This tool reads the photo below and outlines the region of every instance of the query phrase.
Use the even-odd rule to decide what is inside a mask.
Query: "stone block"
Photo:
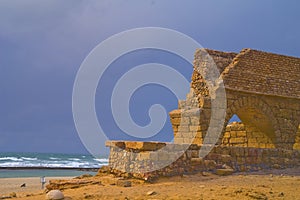
[[[178,126],[178,132],[189,132],[190,130],[189,131],[189,126],[185,125],[182,125]]]
[[[159,142],[143,142],[137,141],[139,142],[135,141],[126,141],[125,143],[125,147],[129,149],[139,150],[142,151],[154,151],[159,149],[165,146],[166,144],[167,143]]]
[[[181,118],[181,114],[183,110],[181,109],[176,109],[178,110],[174,110],[170,112],[169,111],[170,118]]]
[[[204,163],[202,158],[191,158],[191,164],[192,166],[203,165]]]
[[[137,159],[141,161],[144,160],[149,160],[150,158],[150,152],[140,152],[137,157],[139,158]]]
[[[196,138],[198,137],[194,138],[194,139],[192,143],[195,144],[203,144],[203,139],[201,138]]]
[[[246,131],[237,131],[236,134],[237,132],[237,137],[246,137],[247,136]]]
[[[217,164],[216,163],[214,160],[204,160],[204,164],[206,169],[209,170],[214,170],[215,169]]]
[[[189,131],[196,132],[201,130],[200,126],[195,126],[191,125],[190,127],[189,125]]]
[[[233,144],[241,144],[246,142],[246,139],[244,138],[230,138],[229,142]]]
[[[162,161],[166,161],[170,159],[170,156],[168,152],[162,151],[158,151],[158,160]]]
[[[234,173],[234,170],[232,169],[216,169],[216,174],[222,176],[230,175]]]
[[[181,121],[181,118],[179,117],[172,117],[174,118],[170,118],[170,120],[172,124],[172,125],[176,125],[176,126],[180,125]]]

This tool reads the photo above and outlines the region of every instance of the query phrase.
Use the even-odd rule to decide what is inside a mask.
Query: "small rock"
[[[283,191],[282,193],[281,191],[278,195],[278,197],[283,197],[284,195]]]
[[[117,181],[117,186],[124,187],[131,187],[131,181],[125,180],[121,180],[121,179]]]
[[[214,170],[215,169],[217,164],[216,163],[214,160],[206,160],[205,159],[204,164],[207,170]]]
[[[88,199],[92,199],[93,197],[93,195],[87,194],[83,196],[85,197],[83,198]]]
[[[46,199],[49,200],[60,200],[64,199],[64,197],[63,193],[59,190],[53,190],[49,191],[46,195]]]
[[[15,194],[17,193],[13,192],[8,195],[13,198],[18,196]]]
[[[181,177],[184,178],[188,178],[189,176],[184,174],[183,173]]]
[[[11,199],[13,197],[9,196],[4,196],[0,197],[0,199]]]
[[[243,189],[241,188],[236,190],[235,189],[234,193],[238,194],[243,192]]]
[[[231,169],[233,168],[225,164],[223,164],[222,167],[224,169]]]
[[[154,191],[150,191],[146,193],[148,197],[149,196],[154,195],[157,193]]]
[[[201,174],[203,175],[201,176],[207,176],[211,175],[211,173],[203,171]]]
[[[282,167],[278,164],[274,164],[273,163],[272,168],[277,169],[281,169]]]
[[[250,192],[248,196],[254,199],[261,200],[268,200],[268,198],[265,194],[257,192],[251,192],[251,194]]]
[[[224,176],[233,174],[234,170],[232,169],[217,169],[216,172],[217,176],[218,175]]]

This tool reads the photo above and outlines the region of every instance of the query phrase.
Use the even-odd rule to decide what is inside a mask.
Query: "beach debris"
[[[60,200],[64,199],[64,194],[59,190],[53,190],[49,191],[46,195],[46,200]]]
[[[147,196],[151,196],[157,194],[155,191],[148,191],[146,194]]]
[[[24,183],[19,187],[26,187],[26,183]]]

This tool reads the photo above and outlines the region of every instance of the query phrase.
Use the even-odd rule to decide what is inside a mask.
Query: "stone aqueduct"
[[[238,54],[210,50],[206,50],[208,54],[212,57],[217,66],[224,83],[227,101],[227,106],[226,117],[219,143],[224,145],[265,148],[278,148],[291,149],[299,147],[300,127],[300,59],[292,57],[263,52],[249,49],[244,49]],[[191,120],[186,123],[180,123],[182,108],[187,108],[187,104],[191,104],[200,103],[197,107],[201,108],[200,121],[197,129],[197,133],[194,144],[202,144],[209,125],[211,104],[210,105],[211,98],[204,79],[200,74],[197,69],[201,66],[203,61],[197,55],[203,52],[199,50],[195,53],[194,70],[191,85],[192,90],[196,95],[187,95],[186,101],[180,101],[178,110],[172,111],[170,115],[174,131],[176,143],[185,143],[185,138],[189,137],[189,132],[196,129]],[[226,127],[230,119],[235,113],[242,120],[242,124],[232,124]],[[229,130],[234,125],[234,131]]]
[[[275,54],[249,49],[243,49],[239,54],[200,49],[195,52],[194,67],[191,84],[191,89],[187,96],[186,100],[179,100],[178,109],[169,113],[174,132],[174,143],[155,142],[107,141],[106,145],[110,147],[109,166],[110,172],[126,177],[147,178],[151,177],[180,175],[187,173],[194,173],[206,171],[218,172],[229,168],[234,171],[248,171],[264,169],[295,167],[300,167],[300,59],[293,57]],[[199,72],[203,69],[208,69],[211,65],[203,59],[203,54],[210,55],[218,69],[217,77],[223,80],[226,97],[226,111],[224,124],[217,121],[216,126],[220,127],[221,136],[208,134],[211,119],[216,121],[212,114],[212,103],[216,97],[211,94],[207,82]],[[235,113],[243,122],[227,123]],[[200,152],[208,146],[213,147],[202,156]]]

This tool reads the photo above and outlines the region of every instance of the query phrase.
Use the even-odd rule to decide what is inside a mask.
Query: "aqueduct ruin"
[[[222,145],[265,148],[278,148],[291,149],[299,147],[299,140],[295,137],[299,134],[300,114],[300,59],[292,57],[263,52],[249,49],[244,49],[238,54],[210,50],[206,50],[208,54],[212,57],[218,68],[226,90],[227,106],[226,117],[220,141]],[[194,68],[192,79],[191,87],[196,95],[187,95],[187,100],[179,102],[179,109],[171,112],[170,114],[175,136],[175,143],[185,143],[185,139],[189,136],[190,129],[195,129],[194,125],[191,120],[180,126],[181,109],[188,106],[184,104],[192,104],[198,102],[201,110],[200,119],[194,144],[202,144],[209,125],[211,104],[211,98],[204,79],[196,69],[203,65],[199,55],[201,50],[198,50],[195,55]],[[235,113],[243,122],[226,126],[231,118]]]
[[[250,49],[244,49],[239,53],[231,53],[209,50],[198,49],[195,54],[194,67],[191,84],[191,90],[186,99],[179,101],[177,110],[170,112],[170,117],[174,132],[174,143],[170,144],[162,142],[107,141],[106,145],[110,147],[109,166],[112,172],[125,177],[131,176],[142,178],[153,176],[169,176],[210,170],[215,172],[225,166],[229,167],[234,171],[248,171],[266,168],[282,168],[300,166],[300,59],[293,57],[264,52]],[[211,138],[211,144],[208,132],[212,115],[212,106],[215,96],[211,94],[207,82],[202,76],[201,69],[210,67],[201,55],[208,53],[217,67],[219,78],[223,80],[226,97],[226,108],[225,121],[216,125],[221,127],[221,134],[216,138]],[[200,150],[207,145],[204,140],[213,147],[206,156],[200,157]],[[241,120],[241,122],[228,123],[233,115],[237,115]],[[179,147],[188,146],[177,158]],[[170,164],[160,168],[160,164],[165,162]]]

